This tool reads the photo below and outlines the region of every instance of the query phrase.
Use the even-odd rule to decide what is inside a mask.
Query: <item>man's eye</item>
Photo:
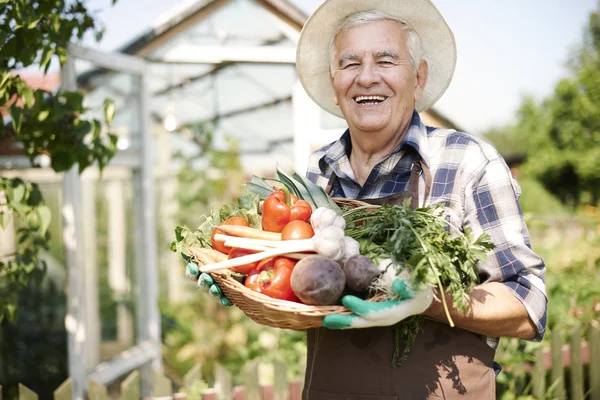
[[[350,63],[345,65],[344,65],[343,69],[349,68],[352,67],[359,66],[359,63]]]
[[[383,61],[379,61],[379,64],[384,65],[393,65],[393,62],[389,61],[385,61],[385,60]]]

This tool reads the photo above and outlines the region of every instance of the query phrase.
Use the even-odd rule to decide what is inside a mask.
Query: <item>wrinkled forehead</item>
[[[386,19],[354,25],[340,30],[339,30],[332,40],[331,49],[331,56],[336,59],[350,55],[356,55],[368,53],[375,55],[387,53],[393,53],[397,55],[408,51],[406,40],[407,31],[404,24],[399,21]]]

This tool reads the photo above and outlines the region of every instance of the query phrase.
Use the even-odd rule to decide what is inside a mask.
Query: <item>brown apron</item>
[[[495,399],[495,374],[493,368],[494,350],[486,344],[484,340],[470,332],[425,318],[422,322],[423,331],[417,338],[404,363],[398,367],[392,367],[392,357],[394,353],[394,326],[344,330],[312,329],[307,332],[308,355],[303,396],[303,400],[416,399],[474,399],[478,400]],[[408,196],[412,196],[411,207],[417,207],[419,198],[418,193],[420,171],[425,175],[425,192],[422,202],[426,201],[431,185],[431,176],[428,168],[417,161],[413,167],[408,185],[410,190],[372,201],[362,200],[371,203],[384,204],[396,204],[405,200]]]

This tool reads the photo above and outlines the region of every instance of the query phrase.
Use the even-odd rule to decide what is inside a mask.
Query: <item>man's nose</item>
[[[381,76],[379,74],[376,69],[376,65],[372,63],[362,63],[356,82],[364,87],[370,87],[377,83],[381,80]]]

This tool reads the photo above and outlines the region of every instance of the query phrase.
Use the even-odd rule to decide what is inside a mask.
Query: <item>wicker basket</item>
[[[347,314],[351,312],[345,307],[340,305],[316,306],[276,299],[270,297],[247,288],[225,272],[216,272],[211,274],[214,279],[229,300],[257,323],[267,326],[285,329],[302,330],[321,327],[322,319],[327,315],[337,313]],[[334,201],[341,207],[356,207],[367,203],[354,200],[335,198]]]
[[[232,303],[238,307],[249,317],[259,324],[272,327],[285,329],[302,330],[319,327],[324,316],[334,313],[349,313],[348,309],[343,306],[313,306],[300,303],[283,300],[275,299],[247,288],[239,282],[224,273],[215,272],[212,276],[223,292],[228,297]]]

